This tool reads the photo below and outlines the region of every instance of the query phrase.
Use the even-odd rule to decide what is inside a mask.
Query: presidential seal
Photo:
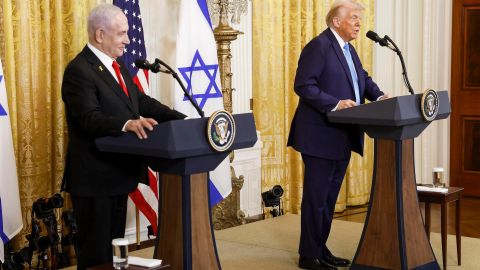
[[[220,110],[213,113],[210,117],[207,127],[207,135],[209,143],[214,150],[221,152],[228,150],[233,143],[235,136],[236,129],[234,120],[232,115],[228,111]]]
[[[422,96],[421,103],[421,111],[423,116],[426,121],[430,121],[434,120],[437,115],[439,107],[439,100],[438,95],[436,91],[431,89],[427,89],[423,94]]]

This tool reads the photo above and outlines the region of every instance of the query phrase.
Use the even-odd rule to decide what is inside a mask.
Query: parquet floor
[[[480,238],[480,198],[472,197],[463,197],[461,207],[461,232],[462,236],[477,238]],[[365,205],[361,207],[351,207],[341,213],[337,213],[333,216],[336,219],[363,223],[365,221],[367,208]],[[431,231],[440,233],[440,204],[431,204]],[[455,234],[455,204],[451,202],[448,206],[448,234]],[[423,203],[419,203],[423,214],[424,207]]]

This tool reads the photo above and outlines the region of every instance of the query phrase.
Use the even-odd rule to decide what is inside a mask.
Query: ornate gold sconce
[[[230,45],[232,41],[236,40],[238,35],[243,33],[232,28],[229,24],[229,16],[232,23],[239,23],[241,15],[247,13],[248,4],[247,0],[207,0],[213,25],[217,25],[214,30],[214,34],[217,44],[218,64],[219,62],[224,107],[228,112],[233,113],[232,102],[232,90],[233,92],[232,83],[231,60],[232,58]],[[245,223],[245,214],[240,208],[240,191],[244,182],[243,174],[237,177],[235,173],[234,168],[230,166],[231,171],[232,191],[230,195],[223,201],[217,205],[212,210],[212,221],[215,229],[223,229],[239,225]],[[231,163],[234,158],[233,151],[229,158]]]
[[[231,58],[232,58],[230,46],[231,42],[237,39],[238,35],[243,33],[232,28],[229,24],[229,16],[232,23],[239,23],[241,14],[246,13],[248,5],[247,0],[207,0],[209,5],[210,15],[213,24],[218,26],[214,30],[214,34],[217,44],[217,48],[218,60],[220,68],[220,72],[222,87],[222,92],[224,100],[224,108],[232,114],[232,91],[234,90],[232,87]]]

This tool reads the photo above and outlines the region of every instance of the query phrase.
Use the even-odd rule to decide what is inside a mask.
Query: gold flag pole
[[[139,210],[136,206],[135,208],[136,212],[136,248],[137,250],[140,249],[141,244],[140,237],[140,219]]]

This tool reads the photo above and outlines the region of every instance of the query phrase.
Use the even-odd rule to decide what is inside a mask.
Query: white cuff
[[[122,128],[122,132],[127,132],[126,127],[129,122],[133,120],[127,120]]]

